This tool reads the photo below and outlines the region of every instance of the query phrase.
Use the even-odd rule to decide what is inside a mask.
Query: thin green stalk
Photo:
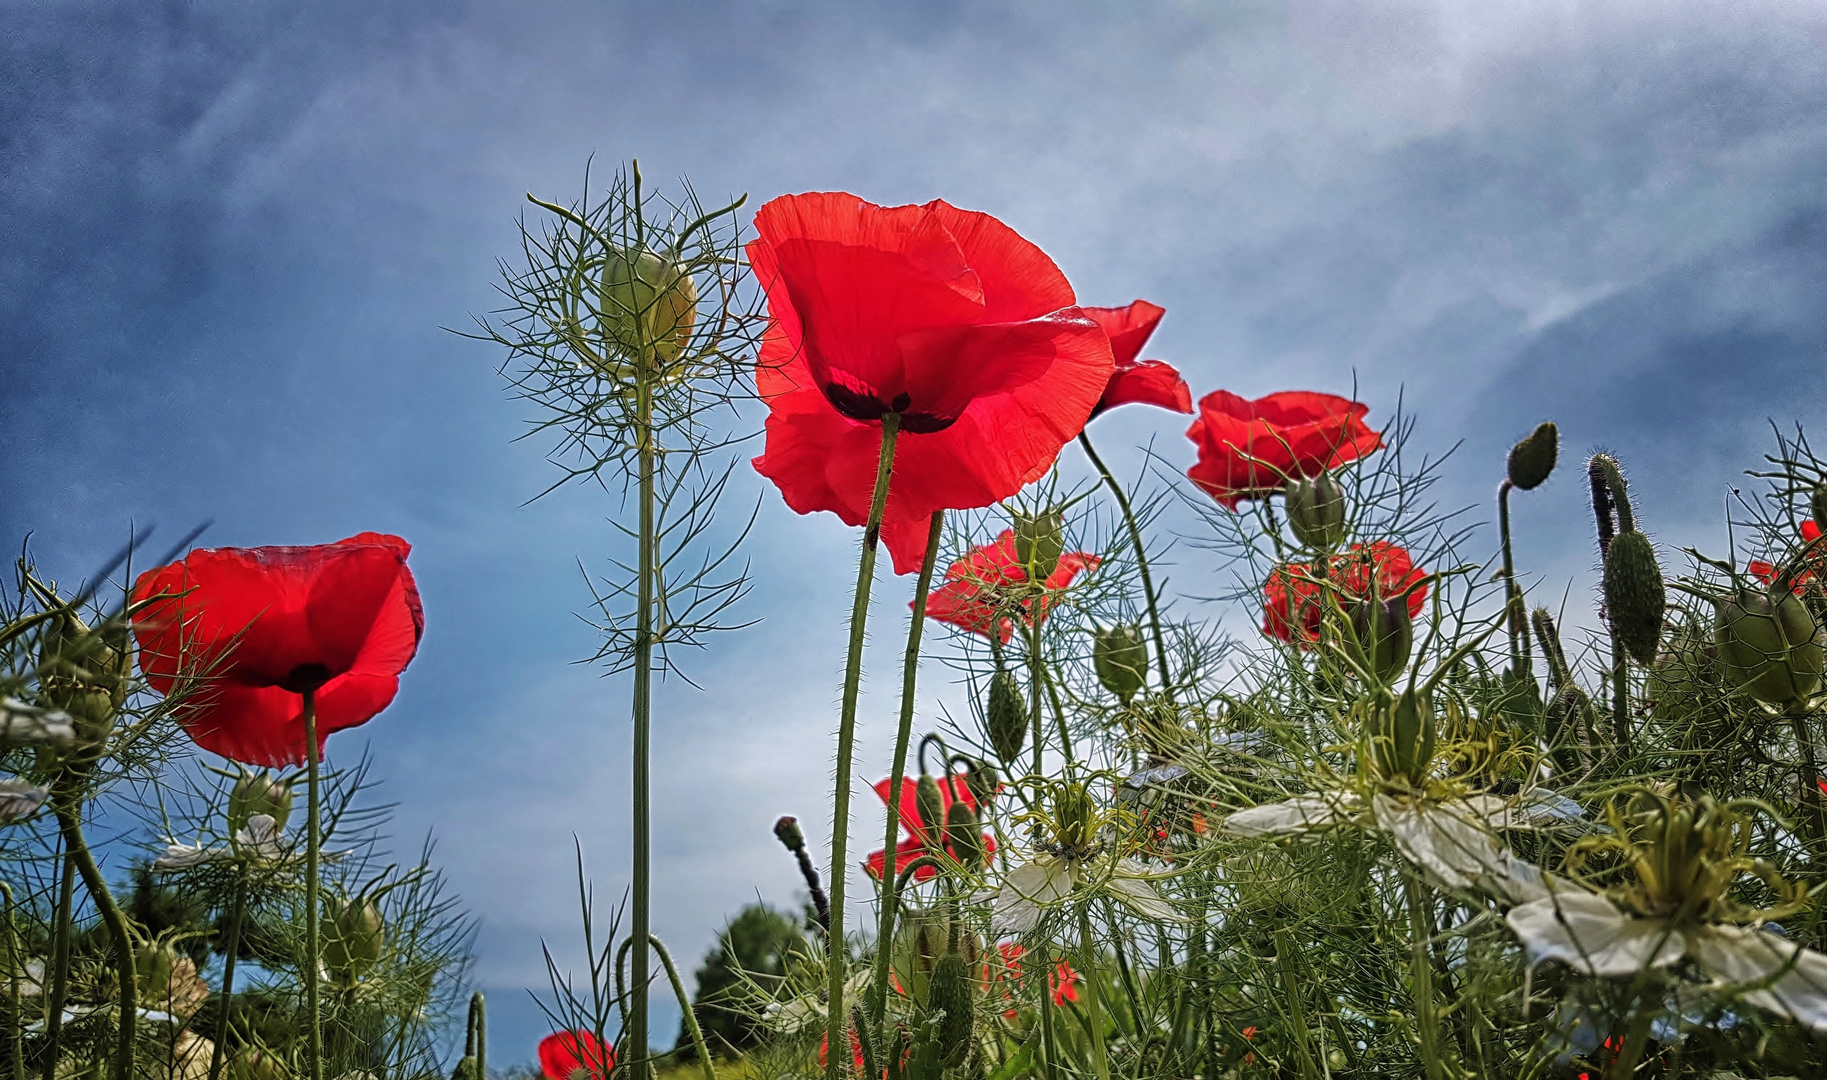
[[[9,993],[10,1014],[14,1020],[10,1049],[10,1075],[24,1079],[25,1071],[23,1048],[24,1016],[22,1010],[22,997],[20,981],[24,963],[12,889],[5,882],[0,882],[0,892],[5,898],[8,947]]]
[[[1509,502],[1509,496],[1513,486],[1507,478],[1500,484],[1498,497],[1499,519],[1503,574],[1506,600],[1506,612],[1513,672],[1524,672],[1529,655],[1528,637],[1523,600],[1515,581]]]
[[[929,594],[943,527],[944,510],[934,511],[929,526],[929,535],[916,586],[905,653],[900,713],[891,769],[884,854],[883,890],[869,1016],[881,1026],[875,1034],[874,1045],[886,1045],[886,1003],[889,985],[891,947],[899,897],[899,875],[892,870],[898,835],[899,795],[905,776],[907,756],[915,708],[915,694],[919,652]]]
[[[1164,697],[1171,706],[1173,702],[1172,681],[1156,592],[1153,585],[1141,531],[1125,492],[1094,450],[1085,431],[1080,432],[1079,443],[1119,506],[1134,550],[1143,589]]]
[[[1428,1080],[1441,1080],[1448,1075],[1443,1061],[1433,983],[1434,971],[1431,956],[1432,925],[1422,893],[1423,887],[1412,874],[1404,873],[1403,890],[1409,911],[1411,936],[1411,993],[1421,1051]]]
[[[1097,973],[1097,959],[1088,904],[1079,906],[1080,949],[1086,987],[1086,1010],[1091,1039],[1094,1070],[1098,1080],[1109,1080],[1110,1075],[1102,1009],[1100,982]]]
[[[245,894],[243,883],[238,879],[233,890],[230,919],[225,945],[224,970],[220,995],[220,1014],[217,1020],[214,1044],[212,1050],[208,1076],[209,1080],[219,1080],[229,1029],[234,977],[244,912]]]
[[[70,960],[71,928],[73,915],[75,867],[67,852],[63,853],[58,904],[54,917],[54,935],[52,951],[52,983],[49,1000],[46,1004],[46,1054],[42,1080],[54,1080],[61,1041],[62,1014],[68,991]]]
[[[1046,1080],[1058,1080],[1058,1053],[1054,1030],[1053,1005],[1051,985],[1055,970],[1054,960],[1043,951],[1042,956],[1039,1006],[1042,1034],[1043,1058],[1043,1074]]]
[[[1294,967],[1296,962],[1290,937],[1285,929],[1274,930],[1275,958],[1286,996],[1299,1073],[1303,1080],[1318,1080],[1319,1070],[1309,1045],[1311,1034],[1306,1018],[1299,984]]]
[[[471,1011],[474,1035],[474,1048],[477,1080],[487,1080],[487,1026],[486,1003],[484,995],[479,991],[472,994]]]
[[[1057,689],[1046,671],[1041,627],[1037,618],[1030,632],[1030,655],[1032,667],[1032,676],[1044,689],[1055,718],[1066,764],[1071,765],[1075,761],[1070,734]]]
[[[683,1020],[692,1038],[695,1051],[707,1080],[718,1080],[717,1073],[690,999],[668,950],[657,936],[651,936],[649,940],[660,958],[682,1009]]]
[[[1629,709],[1628,662],[1622,645],[1614,632],[1612,636],[1613,647],[1612,688],[1615,751],[1620,762],[1627,752],[1631,737]]]
[[[132,937],[123,914],[115,901],[86,844],[80,824],[81,805],[78,774],[67,768],[59,778],[53,798],[66,849],[107,929],[115,952],[120,1015],[114,1077],[118,1080],[133,1080],[137,999],[137,976]]]
[[[645,374],[652,366],[644,363],[637,384],[638,486],[638,585],[633,696],[632,869],[631,937],[634,943],[629,1022],[622,1044],[633,1049],[637,1077],[650,1076],[648,1035],[650,962],[651,826],[650,766],[651,694],[657,541],[655,534],[656,468],[651,379]]]
[[[1808,712],[1791,708],[1789,716],[1798,751],[1802,797],[1802,816],[1811,862],[1817,865],[1822,857],[1822,845],[1827,842],[1827,814],[1823,811],[1819,772],[1813,740],[1808,729]]]
[[[323,1080],[320,971],[321,961],[321,928],[319,924],[320,852],[320,774],[314,687],[302,692],[307,762],[307,836],[305,898],[306,906],[306,958],[301,977],[305,985],[308,1020],[307,1055],[309,1080]]]
[[[847,1012],[843,1005],[846,962],[844,935],[844,906],[847,871],[847,830],[852,767],[851,763],[867,616],[882,517],[885,508],[900,417],[896,412],[883,416],[881,444],[871,505],[862,541],[852,615],[838,737],[833,819],[830,904],[831,920],[827,938],[828,1011],[826,1077],[830,1080],[840,1080],[844,1055],[836,1049],[846,1046],[845,1031]]]

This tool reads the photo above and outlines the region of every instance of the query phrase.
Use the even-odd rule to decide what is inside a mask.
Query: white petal
[[[1475,800],[1497,800],[1490,796],[1473,796],[1469,800],[1438,804],[1405,802],[1378,795],[1373,804],[1377,824],[1389,831],[1400,853],[1427,873],[1434,882],[1451,889],[1478,889],[1510,904],[1537,900],[1552,893],[1538,868],[1520,859],[1479,824],[1492,805]]]
[[[1159,922],[1182,922],[1186,921],[1172,904],[1162,898],[1148,882],[1120,874],[1111,879],[1110,888],[1112,894],[1143,918]]]
[[[159,871],[186,869],[232,856],[222,849],[172,843],[168,846],[165,852],[154,861],[152,868]]]
[[[1037,925],[1044,907],[1058,902],[1069,894],[1072,888],[1070,871],[1062,859],[1044,859],[1018,867],[1008,873],[996,899],[992,919],[993,929],[999,933],[1026,933]]]
[[[48,797],[49,789],[25,780],[15,778],[0,781],[0,823],[11,822],[27,816],[36,811]]]
[[[1581,891],[1559,893],[1515,907],[1506,916],[1509,925],[1527,947],[1534,961],[1559,960],[1580,972],[1593,975],[1618,976],[1635,974],[1648,966],[1662,967],[1680,960],[1687,943],[1662,920],[1639,919],[1619,910],[1603,896]]]
[[[1241,836],[1260,836],[1292,833],[1332,825],[1356,809],[1356,798],[1339,793],[1319,795],[1302,795],[1282,802],[1257,806],[1230,815],[1219,827],[1222,831]]]
[[[1711,926],[1692,932],[1690,939],[1696,954],[1720,982],[1762,984],[1762,988],[1743,993],[1744,999],[1759,1007],[1787,1017],[1818,1032],[1827,1031],[1827,955],[1810,950],[1770,932],[1735,926]]]

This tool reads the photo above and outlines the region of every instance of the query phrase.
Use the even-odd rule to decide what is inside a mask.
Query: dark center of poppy
[[[860,421],[879,421],[889,413],[898,413],[901,418],[900,427],[902,431],[918,434],[936,433],[950,427],[959,418],[909,410],[912,404],[910,396],[904,392],[885,403],[878,396],[834,384],[828,384],[823,387],[824,394],[841,415]]]
[[[281,688],[287,691],[300,694],[317,689],[329,680],[332,674],[328,666],[321,663],[306,663],[294,667],[280,684]]]

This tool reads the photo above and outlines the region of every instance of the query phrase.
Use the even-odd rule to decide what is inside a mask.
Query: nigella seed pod
[[[1386,779],[1414,784],[1423,780],[1434,756],[1435,728],[1431,705],[1412,688],[1378,710],[1382,715],[1381,729],[1373,745],[1373,752],[1379,769]]]
[[[973,870],[983,869],[987,861],[978,819],[967,804],[959,800],[951,804],[946,814],[945,823],[946,840],[954,857],[967,868]]]
[[[126,686],[126,654],[72,614],[66,612],[53,619],[40,647],[39,666],[41,687],[46,701],[71,717],[78,741],[90,747],[101,745],[112,731],[114,714],[124,699]]]
[[[331,903],[325,912],[326,924],[323,929],[323,959],[325,967],[331,974],[347,984],[357,982],[379,962],[384,948],[384,921],[378,906],[370,899],[358,897],[339,903]]]
[[[249,772],[242,774],[231,790],[228,799],[228,817],[231,835],[240,832],[254,815],[264,814],[272,818],[276,829],[283,829],[288,820],[293,798],[292,787],[279,778],[265,773]]]
[[[637,252],[614,250],[603,262],[599,299],[602,332],[619,356],[634,361],[648,351],[660,364],[673,362],[688,343],[695,324],[698,295],[695,281],[674,262],[645,248]],[[602,373],[619,378],[629,377],[629,368],[620,365]]]
[[[1827,533],[1827,485],[1817,486],[1811,497],[1810,509],[1812,521],[1823,533]]]
[[[1718,696],[1724,675],[1717,645],[1689,624],[1671,636],[1666,649],[1659,654],[1647,680],[1646,692],[1653,716],[1659,721],[1672,727],[1687,728],[1703,717],[1712,701]]]
[[[985,708],[987,733],[992,747],[1001,761],[1009,767],[1015,767],[1024,746],[1029,726],[1028,711],[1022,699],[1021,689],[1013,674],[1005,669],[998,669],[991,677]]]
[[[943,799],[936,779],[929,774],[921,774],[916,785],[916,809],[925,834],[924,838],[929,845],[937,846],[940,840],[939,833],[945,821]]]
[[[1626,531],[1615,536],[1604,557],[1604,594],[1612,628],[1627,654],[1641,664],[1653,664],[1659,643],[1666,604],[1666,594],[1662,575],[1650,541],[1642,532]]]
[[[149,998],[157,998],[163,994],[170,982],[178,957],[176,950],[168,943],[155,941],[142,944],[134,949],[134,964],[139,991]]]
[[[1125,705],[1145,686],[1148,655],[1140,627],[1132,625],[1120,625],[1098,632],[1095,639],[1093,659],[1095,671],[1102,685],[1117,696]]]
[[[973,998],[973,980],[969,966],[961,952],[949,951],[939,957],[934,966],[928,991],[930,1008],[935,1013],[943,1011],[939,1029],[939,1046],[947,1067],[960,1065],[971,1044],[974,1015]]]
[[[1798,705],[1807,701],[1821,686],[1824,654],[1821,630],[1803,602],[1786,589],[1771,593],[1741,588],[1733,599],[1716,602],[1715,641],[1728,681],[1759,701],[1772,706]]]
[[[1024,570],[1030,582],[1045,582],[1057,568],[1065,548],[1063,510],[1055,508],[1031,516],[1019,510],[1013,513],[1017,563]]]
[[[1381,683],[1390,683],[1396,674],[1405,669],[1412,651],[1413,627],[1406,598],[1364,598],[1351,601],[1346,609],[1354,637],[1359,661]]]
[[[1345,539],[1346,507],[1344,492],[1331,473],[1325,472],[1311,479],[1299,478],[1289,481],[1283,491],[1289,523],[1297,539],[1308,548],[1325,551],[1338,547]]]
[[[1507,478],[1512,486],[1520,490],[1531,490],[1539,486],[1550,476],[1558,460],[1558,429],[1553,421],[1541,423],[1530,435],[1513,445],[1507,459]]]

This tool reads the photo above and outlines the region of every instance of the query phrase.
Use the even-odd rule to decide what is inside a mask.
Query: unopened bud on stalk
[[[791,851],[796,852],[805,849],[805,836],[795,816],[781,816],[774,825],[774,832],[778,840]]]
[[[325,913],[328,924],[324,928],[322,948],[325,968],[332,974],[346,983],[354,983],[367,974],[380,960],[384,944],[384,921],[378,906],[370,899],[358,897],[339,903],[331,903]]]
[[[606,336],[620,356],[638,360],[647,349],[660,364],[673,362],[689,341],[695,322],[698,295],[694,280],[673,261],[644,248],[634,253],[614,249],[603,263],[600,293],[601,321]],[[614,377],[626,377],[626,368],[603,372]]]
[[[1125,705],[1145,686],[1148,655],[1140,628],[1133,625],[1119,625],[1097,632],[1093,656],[1095,671],[1102,685],[1117,696]]]
[[[1311,479],[1297,478],[1288,482],[1283,491],[1290,526],[1298,540],[1311,549],[1324,551],[1336,548],[1345,538],[1346,506],[1344,492],[1331,473],[1323,473]]]
[[[264,773],[249,772],[242,775],[230,791],[228,802],[228,816],[231,836],[238,833],[254,815],[264,814],[273,819],[275,829],[282,830],[289,817],[293,795],[290,785],[277,777]]]
[[[945,1066],[954,1068],[962,1063],[973,1042],[972,1032],[974,1015],[973,1000],[973,980],[969,964],[960,952],[948,951],[935,962],[929,986],[929,1006],[933,1013],[943,1012],[938,1033],[938,1044]]]
[[[40,680],[45,699],[71,717],[79,742],[95,747],[105,742],[113,726],[113,717],[125,697],[127,678],[126,657],[123,640],[109,641],[120,636],[92,630],[74,615],[66,612],[52,620],[40,647]]]
[[[1622,532],[1613,538],[1604,558],[1604,590],[1607,610],[1613,630],[1627,654],[1641,664],[1653,664],[1660,639],[1666,600],[1663,578],[1650,541],[1643,533],[1632,530]]]
[[[1520,490],[1531,490],[1539,486],[1550,476],[1558,460],[1558,428],[1552,421],[1542,423],[1529,435],[1514,445],[1507,458],[1507,478],[1512,486]]]
[[[1381,774],[1387,779],[1417,783],[1424,779],[1434,756],[1435,724],[1431,704],[1412,688],[1393,701],[1382,704],[1373,714],[1376,718],[1373,734],[1373,758]]]
[[[1812,521],[1823,533],[1827,533],[1827,484],[1816,488],[1812,496],[1810,508]]]
[[[140,944],[134,950],[134,964],[139,989],[149,997],[155,999],[163,995],[170,982],[178,957],[176,950],[168,943],[155,941]]]
[[[1807,607],[1790,590],[1779,588],[1767,593],[1741,588],[1734,598],[1716,602],[1715,641],[1729,681],[1757,700],[1772,706],[1798,705],[1807,701],[1821,686],[1824,654],[1821,631]]]
[[[978,819],[967,804],[959,800],[952,803],[946,814],[945,823],[946,838],[954,857],[967,868],[974,870],[983,868],[987,861]]]
[[[940,830],[945,820],[942,796],[936,779],[929,774],[921,774],[916,785],[916,810],[925,835],[923,839],[931,846],[936,847],[940,841]]]
[[[1000,785],[1000,777],[994,768],[983,762],[973,762],[966,779],[967,788],[978,806],[985,806],[995,796]]]
[[[1703,717],[1711,700],[1717,696],[1724,673],[1717,645],[1690,624],[1684,624],[1681,630],[1672,634],[1666,650],[1659,654],[1647,680],[1647,693],[1653,716],[1662,723],[1678,727],[1687,727]]]
[[[1054,573],[1063,554],[1065,545],[1063,511],[1057,508],[1030,515],[1018,510],[1013,512],[1017,563],[1024,571],[1031,582],[1043,583]]]
[[[1405,669],[1412,650],[1413,628],[1406,597],[1386,598],[1371,597],[1351,600],[1347,605],[1347,614],[1355,639],[1359,662],[1381,683],[1389,683],[1396,674]]]
[[[1029,725],[1028,711],[1022,699],[1021,690],[1013,674],[1005,669],[999,668],[991,677],[985,708],[987,733],[992,747],[1005,766],[1015,767],[1024,745]]]

